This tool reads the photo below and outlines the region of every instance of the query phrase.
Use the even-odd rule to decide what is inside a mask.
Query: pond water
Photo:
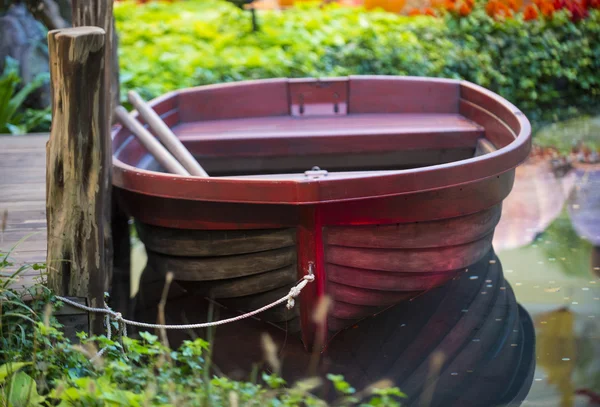
[[[213,359],[215,371],[239,379],[248,379],[255,367],[268,368],[262,334],[267,331],[275,343],[275,348],[268,347],[282,364],[282,374],[289,380],[330,372],[342,374],[359,390],[381,379],[389,379],[409,395],[404,405],[427,406],[491,406],[495,405],[590,406],[600,401],[600,164],[578,164],[556,168],[547,158],[533,158],[518,168],[514,189],[504,204],[502,218],[495,235],[493,251],[448,284],[383,312],[335,335],[323,355],[306,353],[296,334],[287,333],[253,319],[195,334],[210,338],[214,345]],[[209,306],[172,288],[166,314],[170,322],[206,320]],[[163,281],[144,281],[139,287],[137,318],[152,321],[156,319],[156,304],[163,286]],[[144,262],[143,247],[134,248],[134,262],[139,273]],[[230,315],[227,310],[215,308],[211,318],[220,319]],[[174,343],[189,336],[187,332],[175,332],[169,339]]]

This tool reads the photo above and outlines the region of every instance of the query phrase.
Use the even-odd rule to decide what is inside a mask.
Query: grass
[[[553,148],[564,154],[568,154],[574,149],[588,149],[594,151],[600,151],[600,116],[593,117],[587,116],[583,116],[578,118],[552,124],[545,127],[536,132],[534,139],[535,144],[541,147],[548,147]]]

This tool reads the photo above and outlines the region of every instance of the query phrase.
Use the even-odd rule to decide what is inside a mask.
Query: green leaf
[[[17,362],[13,363],[9,363],[2,365],[0,365],[0,384],[1,384],[5,382],[6,378],[12,375],[24,367],[33,364],[30,362]]]
[[[4,388],[4,394],[5,400],[8,400],[8,407],[20,407],[39,406],[46,399],[37,393],[37,387],[36,383],[30,376],[22,372],[20,372],[14,375],[10,381],[10,385]]]
[[[158,339],[158,336],[151,334],[147,332],[142,332],[138,335],[140,335],[140,337],[144,339],[147,343],[151,345],[155,343]]]
[[[347,395],[353,394],[357,391],[349,383],[345,381],[344,375],[327,374],[327,379],[333,383],[334,387],[340,394]]]

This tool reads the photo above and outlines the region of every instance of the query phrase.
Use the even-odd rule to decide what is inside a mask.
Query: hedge
[[[301,6],[285,11],[259,11],[260,32],[252,33],[249,14],[226,2],[215,0],[195,0],[171,3],[153,2],[141,5],[129,1],[117,3],[115,12],[120,39],[120,62],[122,69],[122,85],[124,89],[136,89],[148,98],[179,88],[221,82],[274,77],[318,77],[357,74],[406,75],[461,78],[480,84],[502,95],[522,109],[535,122],[550,121],[597,109],[600,101],[600,10],[590,10],[589,17],[573,23],[567,10],[556,12],[551,17],[524,21],[522,13],[508,19],[494,19],[485,13],[485,3],[476,3],[471,13],[465,17],[448,14],[439,18],[426,16],[404,16],[331,5],[321,8],[314,5]]]

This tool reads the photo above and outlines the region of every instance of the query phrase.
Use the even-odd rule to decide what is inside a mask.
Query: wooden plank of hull
[[[298,221],[298,208],[290,205],[263,205],[257,204],[241,205],[237,203],[211,202],[206,202],[182,199],[173,199],[146,195],[115,187],[115,193],[120,203],[127,212],[141,222],[172,228],[193,230],[194,229],[217,230],[265,229],[295,227]]]
[[[395,248],[399,249],[416,248],[432,248],[452,246],[474,241],[482,238],[493,231],[499,221],[501,214],[501,205],[499,204],[487,209],[470,215],[459,217],[434,221],[383,225],[347,226],[335,226],[327,227],[324,231],[324,243],[331,245],[362,248]]]
[[[413,273],[381,271],[348,267],[331,264],[326,264],[326,272],[328,281],[354,287],[359,288],[392,292],[407,292],[424,291],[443,284],[455,276],[464,269],[452,270],[430,273]]]
[[[363,288],[354,287],[340,283],[333,282],[330,278],[327,284],[327,292],[333,299],[356,305],[371,306],[383,306],[392,305],[411,298],[419,294],[420,291],[397,292],[393,291],[372,290]]]
[[[435,272],[460,269],[476,262],[491,248],[493,233],[489,234],[476,241],[454,246],[431,249],[407,249],[403,250],[393,249],[379,249],[346,247],[330,245],[326,247],[325,256],[327,263],[344,266],[363,269],[396,272],[416,273]]]
[[[230,279],[211,281],[185,281],[180,283],[188,291],[198,295],[202,295],[210,298],[217,299],[239,297],[260,293],[276,289],[284,286],[288,287],[296,282],[296,263],[283,268],[254,275]]]
[[[340,301],[334,301],[329,315],[335,318],[347,320],[354,320],[372,315],[376,313],[381,310],[381,307],[370,307],[358,305],[347,303]]]
[[[514,182],[515,170],[510,170],[497,176],[466,184],[460,184],[438,189],[394,196],[381,197],[343,202],[327,203],[319,206],[327,225],[364,225],[421,222],[459,217],[483,211],[502,202],[510,192]],[[368,178],[354,180],[362,186],[362,193],[368,195],[375,181]]]
[[[257,274],[275,270],[294,264],[296,260],[295,246],[274,250],[231,256],[203,257],[177,257],[164,255],[148,251],[149,260],[158,271],[163,273],[174,272],[175,280],[192,281],[206,281],[228,279]]]
[[[140,238],[149,250],[163,254],[175,256],[216,256],[233,255],[258,252],[294,246],[296,234],[294,229],[237,230],[186,230],[162,227],[137,222],[136,226]]]

